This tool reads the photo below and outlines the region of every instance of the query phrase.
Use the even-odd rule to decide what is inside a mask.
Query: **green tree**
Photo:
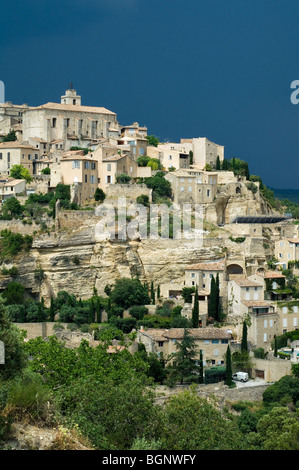
[[[216,280],[213,275],[211,281],[210,293],[208,303],[208,316],[218,322],[221,318],[220,317],[220,303],[219,282],[219,275],[217,272]]]
[[[246,450],[246,445],[243,434],[239,430],[236,422],[231,415],[223,413],[216,407],[217,403],[214,404],[198,396],[195,388],[190,387],[190,390],[182,392],[169,398],[164,407],[164,422],[163,433],[161,438],[164,442],[164,449],[170,450]]]
[[[6,135],[2,137],[1,142],[6,142],[15,141],[17,140],[17,136],[15,130],[13,130],[9,131]]]
[[[18,304],[23,304],[24,302],[24,297],[25,287],[21,284],[15,281],[11,281],[7,286],[2,295],[5,300],[7,305]]]
[[[247,333],[247,326],[246,321],[243,321],[242,339],[241,342],[241,352],[246,353],[248,352]]]
[[[249,442],[254,445],[255,449],[272,451],[285,450],[299,450],[299,421],[298,414],[290,413],[287,407],[274,407],[257,422],[257,433],[249,433],[248,438]]]
[[[198,293],[198,289],[196,285],[194,300],[194,305],[192,311],[192,324],[193,328],[198,328],[199,326],[199,306]]]
[[[9,197],[11,198],[6,199],[3,204],[2,207],[2,214],[5,215],[9,215],[12,217],[18,216],[18,215],[22,214],[22,210],[23,210],[21,205],[17,198],[13,197]]]
[[[31,182],[32,180],[29,170],[21,165],[15,164],[17,165],[13,165],[10,171],[10,176],[17,179],[25,179],[27,183],[28,182]]]
[[[232,379],[232,361],[230,348],[228,345],[226,353],[226,378],[225,383],[229,386],[231,386],[233,382]]]
[[[203,384],[204,382],[204,374],[203,357],[203,352],[204,351],[200,350],[200,354],[199,367],[199,383]]]
[[[195,292],[195,287],[184,287],[181,294],[186,304],[187,303],[192,303],[192,294],[196,293]]]
[[[102,189],[100,188],[96,188],[95,194],[94,197],[95,200],[101,202],[101,203],[105,200],[106,196],[106,195]]]
[[[177,352],[174,353],[172,357],[173,361],[173,365],[170,370],[170,379],[178,380],[182,385],[185,379],[190,380],[198,380],[198,367],[196,359],[197,356],[195,340],[191,335],[188,329],[185,328],[184,331],[183,337],[181,341],[176,341],[175,345]]]
[[[4,379],[8,379],[19,373],[25,366],[27,357],[24,346],[24,337],[20,330],[10,321],[7,309],[5,306],[3,297],[0,294],[0,340],[4,343],[5,351],[5,363],[0,366],[0,377]]]
[[[111,301],[120,306],[126,309],[135,305],[150,305],[150,299],[148,295],[147,288],[141,284],[140,280],[138,279],[121,278],[116,280],[115,284],[111,292]]]
[[[154,288],[153,281],[151,281],[151,298],[152,304],[155,304],[155,292]]]
[[[50,175],[51,172],[50,167],[47,167],[41,170],[42,175],[43,174],[46,175]]]
[[[219,156],[217,154],[216,165],[216,169],[217,171],[221,169],[221,165]]]
[[[147,135],[146,138],[148,142],[149,147],[150,146],[153,146],[157,147],[159,143],[159,138],[158,138],[154,135]]]

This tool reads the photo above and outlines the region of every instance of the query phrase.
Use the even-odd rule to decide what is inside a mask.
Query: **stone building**
[[[148,146],[147,150],[147,154],[149,157],[158,159],[165,170],[171,170],[183,168],[190,168],[190,157],[189,153],[182,144],[166,143],[161,143],[156,147],[152,146]]]
[[[274,255],[277,259],[280,266],[284,269],[288,269],[288,263],[290,262],[299,261],[299,238],[286,238],[275,241],[275,253]]]
[[[20,195],[25,194],[26,188],[26,180],[22,179],[6,178],[1,178],[0,176],[0,199],[2,202],[7,199],[11,197],[16,197]]]
[[[171,184],[173,199],[174,203],[179,204],[209,204],[213,202],[217,191],[217,173],[205,172],[191,168],[189,169],[182,169],[167,173],[165,177]]]
[[[192,145],[193,157],[193,164],[197,166],[201,169],[204,169],[207,164],[211,166],[212,168],[216,167],[217,157],[219,157],[221,163],[224,159],[224,146],[215,143],[209,140],[205,137],[198,137],[200,138],[186,139],[181,139],[181,144],[186,144],[188,143]]]
[[[213,328],[196,328],[194,329],[187,329],[195,341],[198,358],[200,358],[200,350],[202,350],[203,356],[204,366],[209,365],[223,365],[227,347],[231,345],[232,335],[223,329]],[[146,330],[140,329],[137,333],[137,341],[143,343],[148,353],[152,352],[159,355],[163,354],[164,358],[169,357],[177,351],[175,344],[182,341],[184,333],[184,328],[172,328],[170,329],[150,329]]]
[[[39,150],[31,145],[27,143],[22,143],[18,141],[14,141],[10,142],[4,142],[0,143],[0,173],[9,175],[11,168],[15,165],[21,165],[27,169],[32,176],[35,172],[35,163],[39,158]]]
[[[60,103],[49,102],[40,106],[28,108],[23,114],[23,140],[27,141],[31,138],[41,139],[48,144],[56,143],[62,151],[69,150],[72,146],[87,147],[94,140],[108,137],[108,131],[111,126],[118,127],[117,118],[115,113],[103,107],[85,106],[81,106],[81,97],[77,95],[76,91],[71,86],[62,97]]]
[[[63,158],[60,161],[61,175],[62,183],[66,185],[71,185],[71,191],[73,194],[72,201],[80,205],[90,202],[94,197],[95,191],[98,186],[98,172],[97,161],[80,151],[73,151],[65,154]]]

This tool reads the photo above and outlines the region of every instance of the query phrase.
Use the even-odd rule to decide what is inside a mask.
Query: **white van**
[[[234,380],[244,382],[248,381],[248,373],[242,372],[238,372],[234,374],[233,373],[232,378]]]

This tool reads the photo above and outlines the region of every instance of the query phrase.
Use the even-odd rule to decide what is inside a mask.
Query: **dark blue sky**
[[[298,0],[54,0],[17,0],[0,5],[0,78],[6,85],[6,99],[18,104],[27,103],[34,106],[50,101],[59,102],[71,79],[84,105],[104,106],[117,113],[119,122],[126,125],[135,121],[148,126],[148,133],[158,135],[162,141],[169,140],[178,142],[180,138],[205,137],[226,147],[225,154],[226,158],[237,157],[247,160],[252,174],[259,174],[268,186],[299,189],[299,105],[293,105],[290,100],[292,80],[299,79]]]

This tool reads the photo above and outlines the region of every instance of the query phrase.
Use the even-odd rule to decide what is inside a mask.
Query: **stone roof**
[[[103,107],[84,106],[78,105],[66,104],[49,102],[45,104],[31,109],[36,110],[41,110],[45,109],[61,111],[82,112],[88,113],[103,114],[115,115],[117,114]]]
[[[237,283],[239,286],[244,287],[262,287],[262,285],[258,283],[248,279],[233,279],[233,281]]]
[[[284,278],[287,276],[285,276],[279,272],[277,271],[269,271],[264,274],[264,278],[267,279]]]
[[[0,145],[0,149],[10,149],[16,148],[14,149],[23,148],[32,149],[36,151],[39,149],[37,149],[28,143],[23,143],[19,141],[10,141],[8,142],[1,142]]]
[[[216,328],[191,328],[187,330],[191,336],[195,339],[231,339],[231,334],[226,331],[222,329]],[[152,329],[146,330],[141,332],[156,341],[166,341],[170,339],[183,339],[184,333],[184,328],[173,328],[169,329]]]
[[[210,261],[212,262],[197,263],[199,264],[190,265],[185,268],[187,270],[192,270],[211,271],[223,271],[225,267],[225,265],[224,261],[220,261],[214,262],[216,261]]]
[[[299,238],[288,238],[288,241],[291,243],[295,243],[295,244],[299,243]]]
[[[271,307],[272,305],[264,301],[244,301],[242,302],[245,306],[250,307]]]

